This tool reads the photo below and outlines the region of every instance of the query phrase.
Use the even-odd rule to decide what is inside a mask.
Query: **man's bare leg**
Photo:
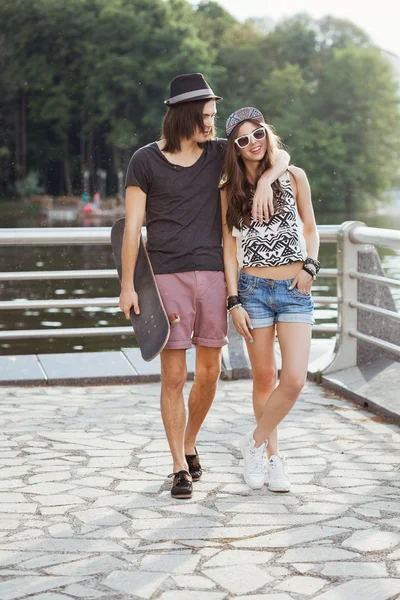
[[[174,473],[183,470],[188,470],[188,466],[185,458],[184,445],[184,441],[186,422],[186,414],[183,395],[183,388],[187,378],[186,357],[186,350],[164,349],[161,354],[161,413],[173,461],[173,469]]]
[[[196,371],[195,380],[190,393],[188,403],[189,415],[185,433],[185,437],[184,446],[186,455],[193,455],[196,442],[197,435],[214,399],[221,370],[221,348],[210,348],[196,345]]]

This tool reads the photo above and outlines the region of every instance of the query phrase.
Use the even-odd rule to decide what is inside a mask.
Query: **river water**
[[[117,306],[106,308],[94,307],[79,309],[60,309],[0,311],[0,330],[47,329],[48,337],[36,340],[0,340],[0,355],[63,352],[74,352],[118,349],[135,345],[135,338],[131,335],[60,339],[52,337],[52,331],[61,328],[122,326],[128,324]],[[0,247],[0,271],[58,270],[83,269],[108,269],[115,268],[110,246],[100,245],[96,246],[38,246],[15,246]],[[0,300],[29,299],[55,299],[105,297],[117,297],[119,293],[119,283],[117,279],[69,280],[13,282],[0,282]],[[111,226],[116,217],[95,216],[84,218],[52,219],[41,213],[38,206],[2,202],[0,206],[0,227],[42,227]],[[389,215],[354,215],[350,219],[361,221],[369,226],[396,229],[400,228],[400,215],[393,217]],[[400,252],[378,249],[386,275],[400,279]],[[336,279],[318,278],[312,287],[314,295],[336,296]],[[320,258],[323,268],[336,267],[336,244],[321,244]],[[336,323],[337,312],[334,306],[316,307],[315,315],[317,323]],[[317,215],[317,224],[337,224],[349,219],[349,215],[338,214]],[[400,290],[393,290],[398,308],[400,309]]]

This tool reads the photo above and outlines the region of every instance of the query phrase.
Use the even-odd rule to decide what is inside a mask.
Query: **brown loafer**
[[[174,473],[170,474],[168,477],[173,478],[172,486],[171,491],[171,497],[179,499],[190,499],[192,496],[192,479],[189,473],[184,470]]]
[[[199,481],[201,477],[202,473],[202,470],[197,451],[196,446],[194,449],[196,454],[192,455],[185,455],[186,460],[189,468],[189,472],[192,477],[193,482],[194,481]]]

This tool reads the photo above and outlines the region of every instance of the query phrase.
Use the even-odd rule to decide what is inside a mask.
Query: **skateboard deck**
[[[170,323],[162,302],[147,250],[142,235],[140,238],[139,251],[134,273],[134,287],[139,299],[140,314],[136,315],[132,307],[130,314],[130,319],[138,342],[142,357],[146,361],[151,361],[162,351],[168,341],[170,330]],[[112,227],[111,234],[111,241],[115,263],[121,281],[122,275],[122,261],[121,254],[125,223],[125,218],[116,221]]]

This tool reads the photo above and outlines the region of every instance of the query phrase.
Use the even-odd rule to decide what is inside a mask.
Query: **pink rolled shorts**
[[[171,324],[170,336],[165,348],[170,349],[189,349],[194,343],[201,346],[218,348],[224,346],[227,342],[226,286],[224,273],[220,271],[191,271],[180,273],[156,275],[157,284],[168,316],[179,315],[179,321]]]

